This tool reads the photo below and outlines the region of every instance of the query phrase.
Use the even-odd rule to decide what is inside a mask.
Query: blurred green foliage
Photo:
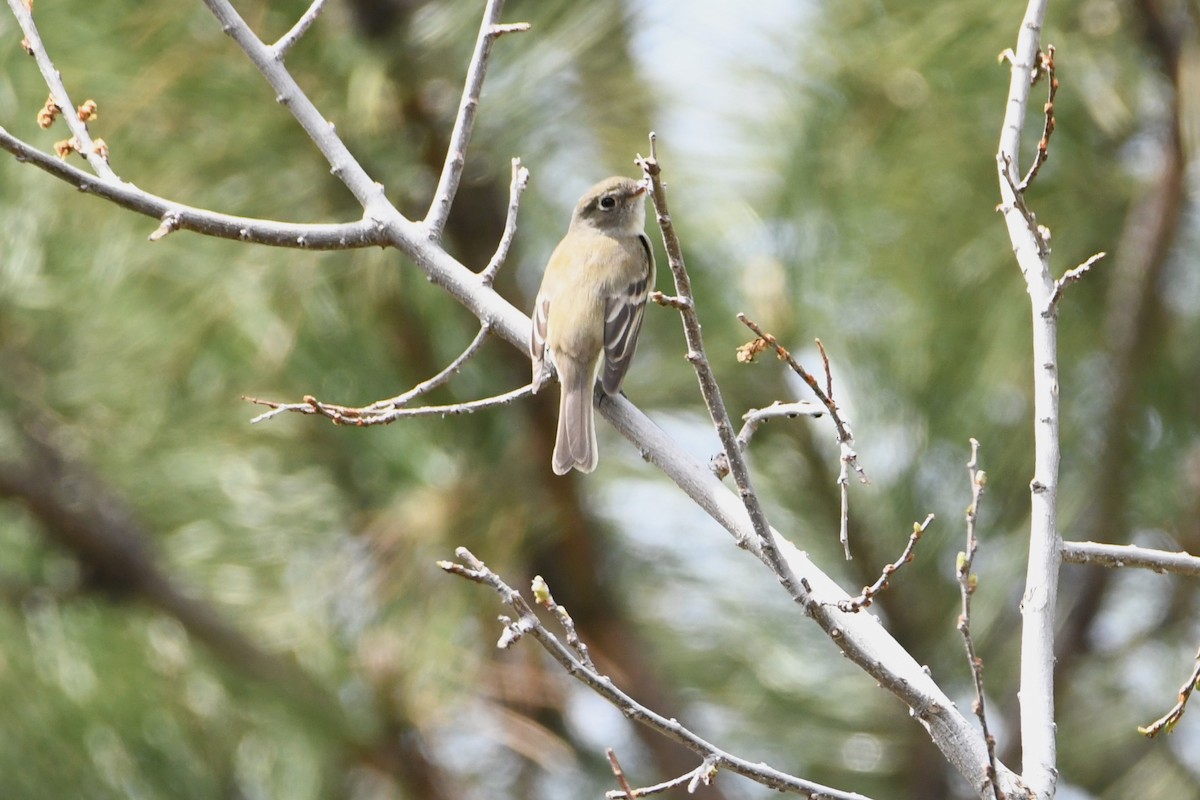
[[[584,480],[549,475],[545,404],[359,430],[294,416],[255,425],[242,395],[362,404],[393,395],[436,372],[469,342],[478,324],[393,252],[312,253],[251,247],[180,232],[149,244],[154,225],[6,157],[0,160],[0,461],[19,464],[31,420],[138,516],[166,575],[282,664],[296,664],[338,711],[331,716],[291,671],[258,678],[130,586],[99,585],[21,501],[0,500],[0,798],[593,798],[614,786],[601,752],[612,745],[637,784],[672,777],[664,755],[550,664],[531,642],[496,654],[498,603],[485,589],[443,576],[434,564],[465,544],[518,587],[541,571],[621,686],[733,753],[876,798],[969,796],[903,707],[847,664],[752,559],[606,428],[601,470]],[[534,174],[500,291],[525,308],[579,191],[606,174],[626,172],[655,128],[713,360],[734,414],[798,393],[772,359],[738,366],[733,348],[751,337],[732,317],[743,310],[777,335],[815,372],[820,336],[872,484],[851,487],[855,561],[843,563],[837,538],[836,449],[826,420],[769,423],[754,439],[751,460],[774,523],[854,592],[900,552],[913,521],[934,510],[939,519],[874,609],[966,710],[971,686],[958,636],[954,556],[962,548],[969,436],[979,439],[990,480],[982,514],[975,625],[1003,757],[1014,768],[1018,615],[1031,462],[1028,302],[998,215],[994,155],[1009,73],[995,55],[1015,42],[1020,7],[976,2],[762,3],[740,17],[722,3],[583,3],[512,0],[504,17],[533,22],[533,31],[497,42],[447,248],[471,268],[484,266],[501,231],[512,155]],[[1128,437],[1115,520],[1126,541],[1200,552],[1196,497],[1198,300],[1195,212],[1188,203],[1153,284],[1131,406],[1113,419],[1112,302],[1132,208],[1161,184],[1157,166],[1175,90],[1139,3],[1053,2],[1043,40],[1057,45],[1061,86],[1051,156],[1029,199],[1052,234],[1059,273],[1103,249],[1110,253],[1061,307],[1064,537],[1089,538],[1106,435]],[[114,169],[126,180],[173,200],[231,213],[298,221],[354,220],[361,210],[201,4],[36,4],[36,20],[75,102],[95,97]],[[1194,715],[1168,740],[1145,742],[1134,731],[1170,705],[1197,642],[1195,589],[1179,579],[1125,573],[1091,590],[1081,569],[1066,569],[1062,613],[1097,604],[1060,676],[1060,753],[1064,797],[1189,797],[1200,775]],[[332,5],[287,59],[294,76],[401,210],[419,218],[435,184],[482,3],[358,0]],[[672,313],[651,308],[627,394],[700,459],[717,450]],[[34,124],[46,90],[9,14],[0,15],[0,125],[46,150],[66,133]],[[432,402],[452,402],[505,391],[528,380],[524,357],[493,341]],[[305,6],[294,1],[239,4],[266,40],[284,33]],[[707,796],[766,797],[766,790],[725,774]],[[1194,51],[1195,7],[1179,2],[1173,32]],[[1042,128],[1036,105],[1026,133],[1029,156]]]

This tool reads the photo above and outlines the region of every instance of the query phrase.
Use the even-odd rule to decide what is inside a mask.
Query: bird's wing
[[[532,385],[534,394],[544,385],[549,378],[550,371],[545,362],[547,327],[550,304],[550,298],[539,294],[536,300],[533,314],[530,344],[530,352],[532,359]]]
[[[646,300],[653,286],[655,267],[652,250],[647,236],[643,233],[638,236],[636,245],[643,259],[643,268],[636,278],[605,299],[604,320],[604,366],[601,378],[604,391],[611,395],[618,391],[633,357],[643,317]]]

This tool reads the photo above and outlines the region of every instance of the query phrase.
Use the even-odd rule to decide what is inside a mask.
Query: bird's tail
[[[556,360],[561,386],[558,427],[552,465],[555,474],[564,475],[573,467],[585,473],[591,473],[599,463],[593,409],[593,388],[595,380],[595,368],[565,358]]]

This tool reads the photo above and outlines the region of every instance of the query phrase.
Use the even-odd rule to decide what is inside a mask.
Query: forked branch
[[[516,619],[507,619],[498,646],[507,648],[526,636],[531,636],[571,675],[619,709],[627,717],[690,749],[710,765],[710,771],[722,769],[734,772],[770,788],[796,795],[824,800],[869,800],[864,795],[832,788],[787,774],[761,763],[753,763],[728,753],[700,737],[676,720],[666,718],[639,703],[615,685],[611,678],[596,671],[544,626],[524,597],[465,548],[460,547],[455,552],[461,563],[442,561],[437,565],[447,572],[493,588],[500,596],[502,602],[515,612]]]

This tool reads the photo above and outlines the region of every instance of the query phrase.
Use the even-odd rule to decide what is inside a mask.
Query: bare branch
[[[904,565],[913,559],[915,546],[936,516],[931,512],[922,522],[913,524],[913,530],[900,556],[893,562],[884,566],[878,579],[870,587],[864,587],[861,593],[858,597],[839,600],[835,605],[841,611],[851,613],[857,613],[870,606],[877,595],[887,588],[890,577]]]
[[[282,247],[317,250],[348,249],[382,245],[388,242],[387,232],[376,222],[365,219],[349,223],[300,224],[222,214],[178,203],[145,191],[129,183],[101,178],[67,164],[15,137],[0,126],[0,148],[12,153],[18,161],[30,163],[70,184],[80,191],[100,197],[132,211],[160,220],[159,228],[149,237],[156,241],[174,230],[187,230],[219,238]]]
[[[833,384],[830,363],[826,350],[820,338],[816,338],[815,341],[822,359],[823,366],[826,379],[826,393],[831,403],[834,403],[833,393]]]
[[[445,161],[433,199],[423,224],[430,240],[440,241],[465,165],[466,152],[473,129],[475,117],[490,54],[495,39],[506,33],[527,31],[530,27],[527,23],[503,25],[499,23],[505,0],[488,0],[472,58],[468,68],[464,89],[455,122],[450,137]]]
[[[368,218],[391,222],[405,219],[387,199],[381,185],[373,181],[334,131],[334,125],[324,118],[298,85],[279,58],[274,48],[262,42],[228,0],[204,0],[205,4],[221,24],[222,30],[234,40],[275,91],[275,100],[285,106],[309,136],[330,165],[332,173],[343,182],[362,206]]]
[[[445,290],[500,337],[525,353],[529,334],[529,318],[428,238],[426,229],[401,215],[337,137],[331,124],[321,116],[265,44],[258,40],[226,0],[205,0],[223,27],[252,60],[331,165],[331,171],[345,184],[364,207],[363,223],[337,229],[364,231],[360,244],[392,244],[435,284]],[[902,700],[956,769],[974,785],[981,785],[986,755],[982,741],[925,670],[868,614],[846,615],[824,604],[846,594],[802,552],[773,530],[768,532],[776,550],[800,579],[786,588],[851,660]],[[599,405],[600,413],[702,508],[756,556],[762,557],[762,542],[741,497],[731,492],[702,465],[696,462],[625,397],[605,397]],[[248,229],[244,235],[229,237],[288,246],[317,246],[306,240],[280,241],[272,230]],[[107,183],[80,184],[75,172],[59,172],[38,162],[39,167],[84,187],[98,186],[97,195],[126,198]],[[999,765],[1002,786],[1022,797],[1021,783],[1011,771]],[[161,220],[170,210],[182,208],[164,201],[151,216]],[[417,414],[462,411],[459,407],[412,411]],[[189,228],[190,214],[182,213],[175,228]],[[19,144],[7,147],[21,159]]]
[[[627,717],[686,747],[703,758],[715,769],[724,769],[742,775],[770,788],[807,797],[818,797],[824,800],[868,800],[863,795],[834,789],[781,772],[762,763],[753,763],[728,753],[703,739],[674,719],[668,719],[640,704],[616,686],[610,678],[590,668],[540,622],[533,609],[519,592],[509,586],[466,548],[459,547],[455,555],[465,563],[441,561],[437,565],[446,571],[493,588],[517,616],[517,621],[508,621],[500,642],[507,647],[528,633],[570,674],[620,710]]]
[[[532,385],[527,385],[502,394],[462,403],[412,408],[396,408],[378,409],[373,406],[351,407],[324,403],[311,396],[306,396],[302,403],[283,403],[246,396],[241,399],[255,404],[269,407],[271,411],[265,412],[250,420],[251,424],[261,422],[287,412],[324,416],[337,424],[361,427],[390,424],[400,419],[414,417],[439,416],[443,417],[466,414],[507,404],[532,394]]]
[[[686,297],[667,295],[660,291],[655,290],[651,292],[648,299],[653,302],[661,306],[681,311],[692,308],[694,305],[690,297]]]
[[[413,400],[443,385],[461,370],[462,366],[476,354],[489,335],[491,328],[486,322],[469,345],[448,365],[438,373],[402,394],[361,407],[352,407],[323,403],[308,395],[301,403],[283,403],[248,397],[242,398],[255,404],[268,406],[273,409],[252,419],[251,424],[264,421],[285,412],[323,415],[338,424],[361,426],[388,424],[403,417],[462,414],[507,403],[523,395],[525,387],[506,394],[467,403],[411,409],[404,408]]]
[[[622,791],[610,791],[605,794],[606,800],[627,800],[659,794],[681,786],[686,786],[688,794],[694,794],[696,790],[701,784],[707,786],[712,784],[717,772],[716,766],[707,758],[702,764],[688,772],[666,781],[650,786]]]
[[[1115,568],[1127,567],[1148,569],[1160,573],[1169,573],[1200,578],[1200,558],[1187,552],[1171,552],[1128,545],[1116,545],[1091,542],[1063,542],[1062,547],[1063,560],[1070,563],[1094,565]]]
[[[1067,287],[1079,281],[1089,272],[1093,265],[1106,256],[1106,252],[1098,252],[1076,267],[1069,270],[1060,278],[1055,281],[1053,292],[1050,299],[1050,306],[1043,314],[1052,313],[1063,295]]]
[[[573,619],[564,607],[555,602],[547,584],[543,577],[539,575],[534,578],[532,585],[535,601],[554,615],[566,634],[567,645],[573,650],[580,662],[590,669],[597,670],[587,646],[579,637]]]
[[[703,398],[729,463],[729,467],[757,538],[762,558],[789,590],[793,597],[800,598],[805,594],[784,559],[779,556],[765,513],[753,487],[747,463],[737,441],[730,418],[710,363],[705,352],[699,319],[692,294],[690,278],[686,270],[680,242],[673,226],[667,203],[660,165],[657,159],[657,136],[651,131],[650,138],[651,156],[647,158],[638,157],[637,161],[652,189],[652,199],[678,296],[686,301],[679,310],[688,350],[686,357],[696,373]],[[744,548],[748,543],[738,542]]]
[[[271,46],[275,59],[282,61],[293,47],[315,22],[322,11],[326,0],[313,0],[310,6],[290,30]]]
[[[1187,704],[1195,689],[1200,688],[1200,650],[1196,657],[1196,663],[1192,673],[1179,690],[1176,703],[1164,716],[1147,726],[1138,728],[1139,732],[1151,739],[1164,730],[1170,734],[1182,717]]]
[[[1038,62],[1031,77],[1031,86],[1044,76],[1047,78],[1048,96],[1044,108],[1045,119],[1042,137],[1039,142],[1034,161],[1028,173],[1017,188],[1018,194],[1024,194],[1036,177],[1048,157],[1049,142],[1055,128],[1054,103],[1059,84],[1055,74],[1054,54],[1055,50],[1053,45],[1047,45],[1046,52],[1037,54]]]
[[[510,185],[510,199],[504,229],[496,250],[491,260],[480,276],[485,286],[491,286],[497,274],[507,258],[517,227],[517,218],[520,196],[528,184],[529,172],[521,163],[520,158],[512,158],[512,177]]]
[[[832,398],[832,392],[827,393],[812,375],[799,364],[787,349],[771,334],[765,331],[745,314],[739,313],[736,318],[756,334],[763,345],[749,344],[740,348],[739,360],[749,361],[766,346],[774,349],[779,359],[785,362],[810,388],[817,397],[818,401],[828,410],[836,429],[838,444],[853,448],[853,437],[849,425],[843,418],[836,404]],[[858,474],[862,483],[869,483],[864,471],[858,464],[856,455],[851,448],[848,453],[843,451],[843,459],[849,458],[849,462]],[[822,344],[820,348],[826,368],[828,385],[833,385],[828,370],[828,361]]]
[[[865,472],[857,460],[857,454],[853,447],[853,437],[848,424],[844,421],[833,398],[832,379],[828,356],[820,339],[816,340],[821,355],[826,377],[826,389],[822,390],[815,378],[802,367],[773,335],[765,331],[744,314],[738,313],[738,319],[760,337],[738,348],[738,360],[744,363],[751,362],[761,352],[769,347],[775,350],[780,360],[785,361],[789,366],[810,388],[828,411],[835,425],[840,453],[840,462],[838,480],[840,498],[839,537],[846,559],[851,560],[848,519],[849,515],[849,471],[852,467],[858,475],[861,483],[870,483]]]
[[[68,112],[62,115],[72,135],[71,146],[86,159],[96,174],[105,180],[119,182],[119,178],[109,165],[107,158],[107,147],[101,148],[93,141],[85,121],[87,115],[70,113],[76,107],[71,101],[60,74],[47,53],[33,18],[31,6],[23,0],[8,0],[9,5],[25,36],[24,44],[28,52],[34,56],[54,102],[60,110]]]
[[[1010,85],[996,158],[1003,216],[1031,303],[1034,375],[1034,474],[1031,484],[1031,529],[1025,589],[1021,605],[1022,621],[1020,691],[1020,725],[1025,784],[1040,798],[1053,798],[1058,778],[1054,696],[1054,641],[1061,540],[1057,528],[1057,504],[1059,469],[1059,399],[1056,313],[1050,301],[1056,285],[1049,269],[1046,236],[1024,204],[1019,186],[1014,183],[1022,131],[1032,86],[1033,70],[1040,64],[1039,41],[1048,0],[1029,0],[1010,62]]]
[[[826,413],[825,409],[809,401],[800,401],[789,403],[775,401],[770,406],[760,409],[752,409],[742,416],[744,423],[737,436],[739,447],[744,451],[748,446],[752,437],[759,427],[769,419],[782,418],[788,418],[793,419],[801,416],[818,417]]]
[[[476,354],[487,339],[491,331],[491,325],[484,323],[474,338],[462,352],[442,370],[432,377],[418,384],[412,389],[398,396],[377,402],[372,407],[381,410],[403,407],[415,399],[441,386],[458,373],[466,362]]]
[[[978,545],[976,531],[979,509],[986,484],[986,473],[978,468],[979,441],[971,438],[971,456],[967,466],[972,495],[966,514],[966,550],[960,553],[957,562],[957,576],[960,587],[961,609],[957,627],[963,638],[969,665],[973,680],[975,695],[973,709],[980,723],[988,753],[988,780],[995,800],[1003,800],[1000,788],[995,779],[996,769],[995,738],[990,732],[987,720],[983,679],[983,664],[976,652],[970,628],[971,612],[971,602],[977,583],[977,576],[971,572]]]
[[[639,795],[632,788],[627,779],[612,748],[607,748],[605,752],[618,783],[621,787],[623,796],[630,798],[635,798]]]

